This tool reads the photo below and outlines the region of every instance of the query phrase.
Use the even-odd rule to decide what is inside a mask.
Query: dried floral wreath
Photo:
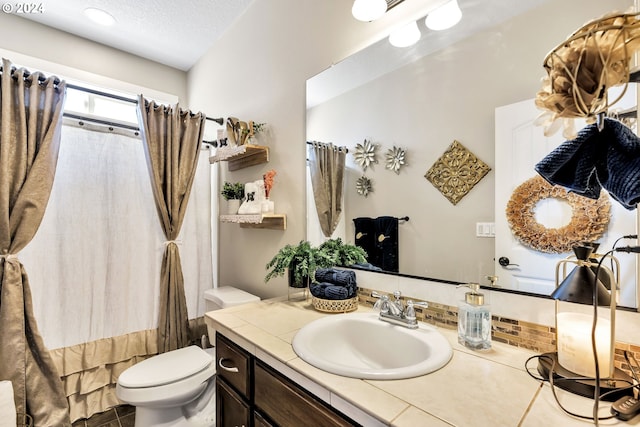
[[[515,189],[506,207],[506,214],[509,225],[516,238],[524,245],[535,250],[546,253],[561,253],[570,252],[577,243],[585,241],[594,241],[602,236],[608,227],[611,206],[608,195],[603,192],[598,200],[591,199],[569,192],[561,186],[553,186],[540,176],[536,176],[523,183]],[[572,209],[572,215],[570,223],[560,228],[547,228],[535,220],[535,208],[538,202],[548,198],[556,198],[568,202]]]

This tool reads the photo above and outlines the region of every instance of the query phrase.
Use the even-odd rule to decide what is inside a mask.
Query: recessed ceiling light
[[[114,17],[106,11],[99,9],[90,7],[90,8],[85,9],[83,13],[87,17],[92,21],[97,24],[105,26],[109,26],[113,25],[116,21]]]

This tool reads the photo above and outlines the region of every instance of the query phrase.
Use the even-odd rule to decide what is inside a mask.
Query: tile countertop
[[[494,341],[491,351],[474,352],[458,344],[456,331],[437,328],[450,342],[454,350],[452,360],[442,369],[424,376],[401,380],[362,380],[335,375],[318,369],[298,358],[290,343],[297,331],[309,322],[328,315],[315,310],[310,301],[288,301],[283,297],[205,313],[205,320],[208,326],[229,337],[239,345],[340,411],[365,426],[432,426],[436,427],[453,426],[462,427],[491,426],[495,427],[582,426],[594,425],[592,421],[583,420],[565,415],[558,406],[548,384],[541,385],[525,371],[525,361],[535,353]],[[568,410],[588,416],[592,413],[593,401],[557,389],[558,398]],[[613,419],[600,421],[600,425],[640,425],[640,415],[627,423]],[[600,416],[609,416],[610,403],[604,402],[601,406]],[[357,313],[371,311],[369,307],[359,306]],[[528,366],[535,372],[536,362],[531,361]]]

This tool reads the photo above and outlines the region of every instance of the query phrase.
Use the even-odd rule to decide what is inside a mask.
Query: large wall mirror
[[[514,173],[505,176],[497,140],[496,118],[503,109],[522,104],[532,105],[545,73],[542,64],[548,52],[588,21],[612,12],[631,11],[633,0],[490,0],[458,0],[464,16],[457,26],[441,32],[429,31],[420,20],[421,40],[409,48],[394,48],[385,38],[307,81],[307,140],[325,142],[347,147],[343,215],[334,236],[354,244],[355,236],[354,218],[409,217],[398,225],[398,273],[456,283],[473,282],[529,293],[547,294],[554,283],[555,263],[570,254],[533,254],[549,267],[527,266],[531,257],[510,250],[508,245],[517,244],[509,232],[507,248],[496,249],[497,238],[488,236],[504,215],[504,200],[523,181],[536,175],[532,166],[513,165]],[[492,169],[454,205],[424,175],[455,140]],[[598,242],[608,249],[621,234],[637,234],[637,211],[628,211],[612,200],[612,214],[609,228]],[[625,269],[621,277],[621,306],[637,307],[636,284],[636,255],[625,255],[620,260]],[[324,239],[317,222],[312,189],[307,186],[308,239],[317,244]],[[374,144],[377,161],[364,170],[354,157],[356,146],[366,140]],[[553,223],[556,213],[571,210],[560,201],[553,200],[540,207],[543,224],[549,228],[563,226]],[[405,150],[406,163],[397,173],[385,167],[389,151],[395,147]],[[357,190],[357,183],[363,176],[370,181],[371,190],[366,197]],[[517,122],[509,124],[511,132],[540,132]],[[539,150],[520,160],[534,164],[545,152]],[[514,278],[514,271],[526,276],[527,267],[540,275],[523,280]],[[626,102],[635,104],[635,88],[630,85]]]

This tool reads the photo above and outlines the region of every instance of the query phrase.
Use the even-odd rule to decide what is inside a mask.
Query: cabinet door
[[[217,375],[222,378],[240,394],[251,402],[250,390],[251,378],[251,355],[225,337],[220,334],[216,334],[216,339]]]
[[[254,411],[253,419],[254,425],[254,427],[275,427],[275,426],[266,420],[262,415],[257,412]]]
[[[250,418],[251,412],[249,407],[238,394],[234,391],[222,380],[218,379],[216,382],[216,426],[225,427],[250,427]]]
[[[327,406],[312,395],[261,362],[256,360],[254,372],[254,401],[255,407],[265,414],[278,425],[284,427],[292,426],[299,427],[343,427],[357,425]]]

